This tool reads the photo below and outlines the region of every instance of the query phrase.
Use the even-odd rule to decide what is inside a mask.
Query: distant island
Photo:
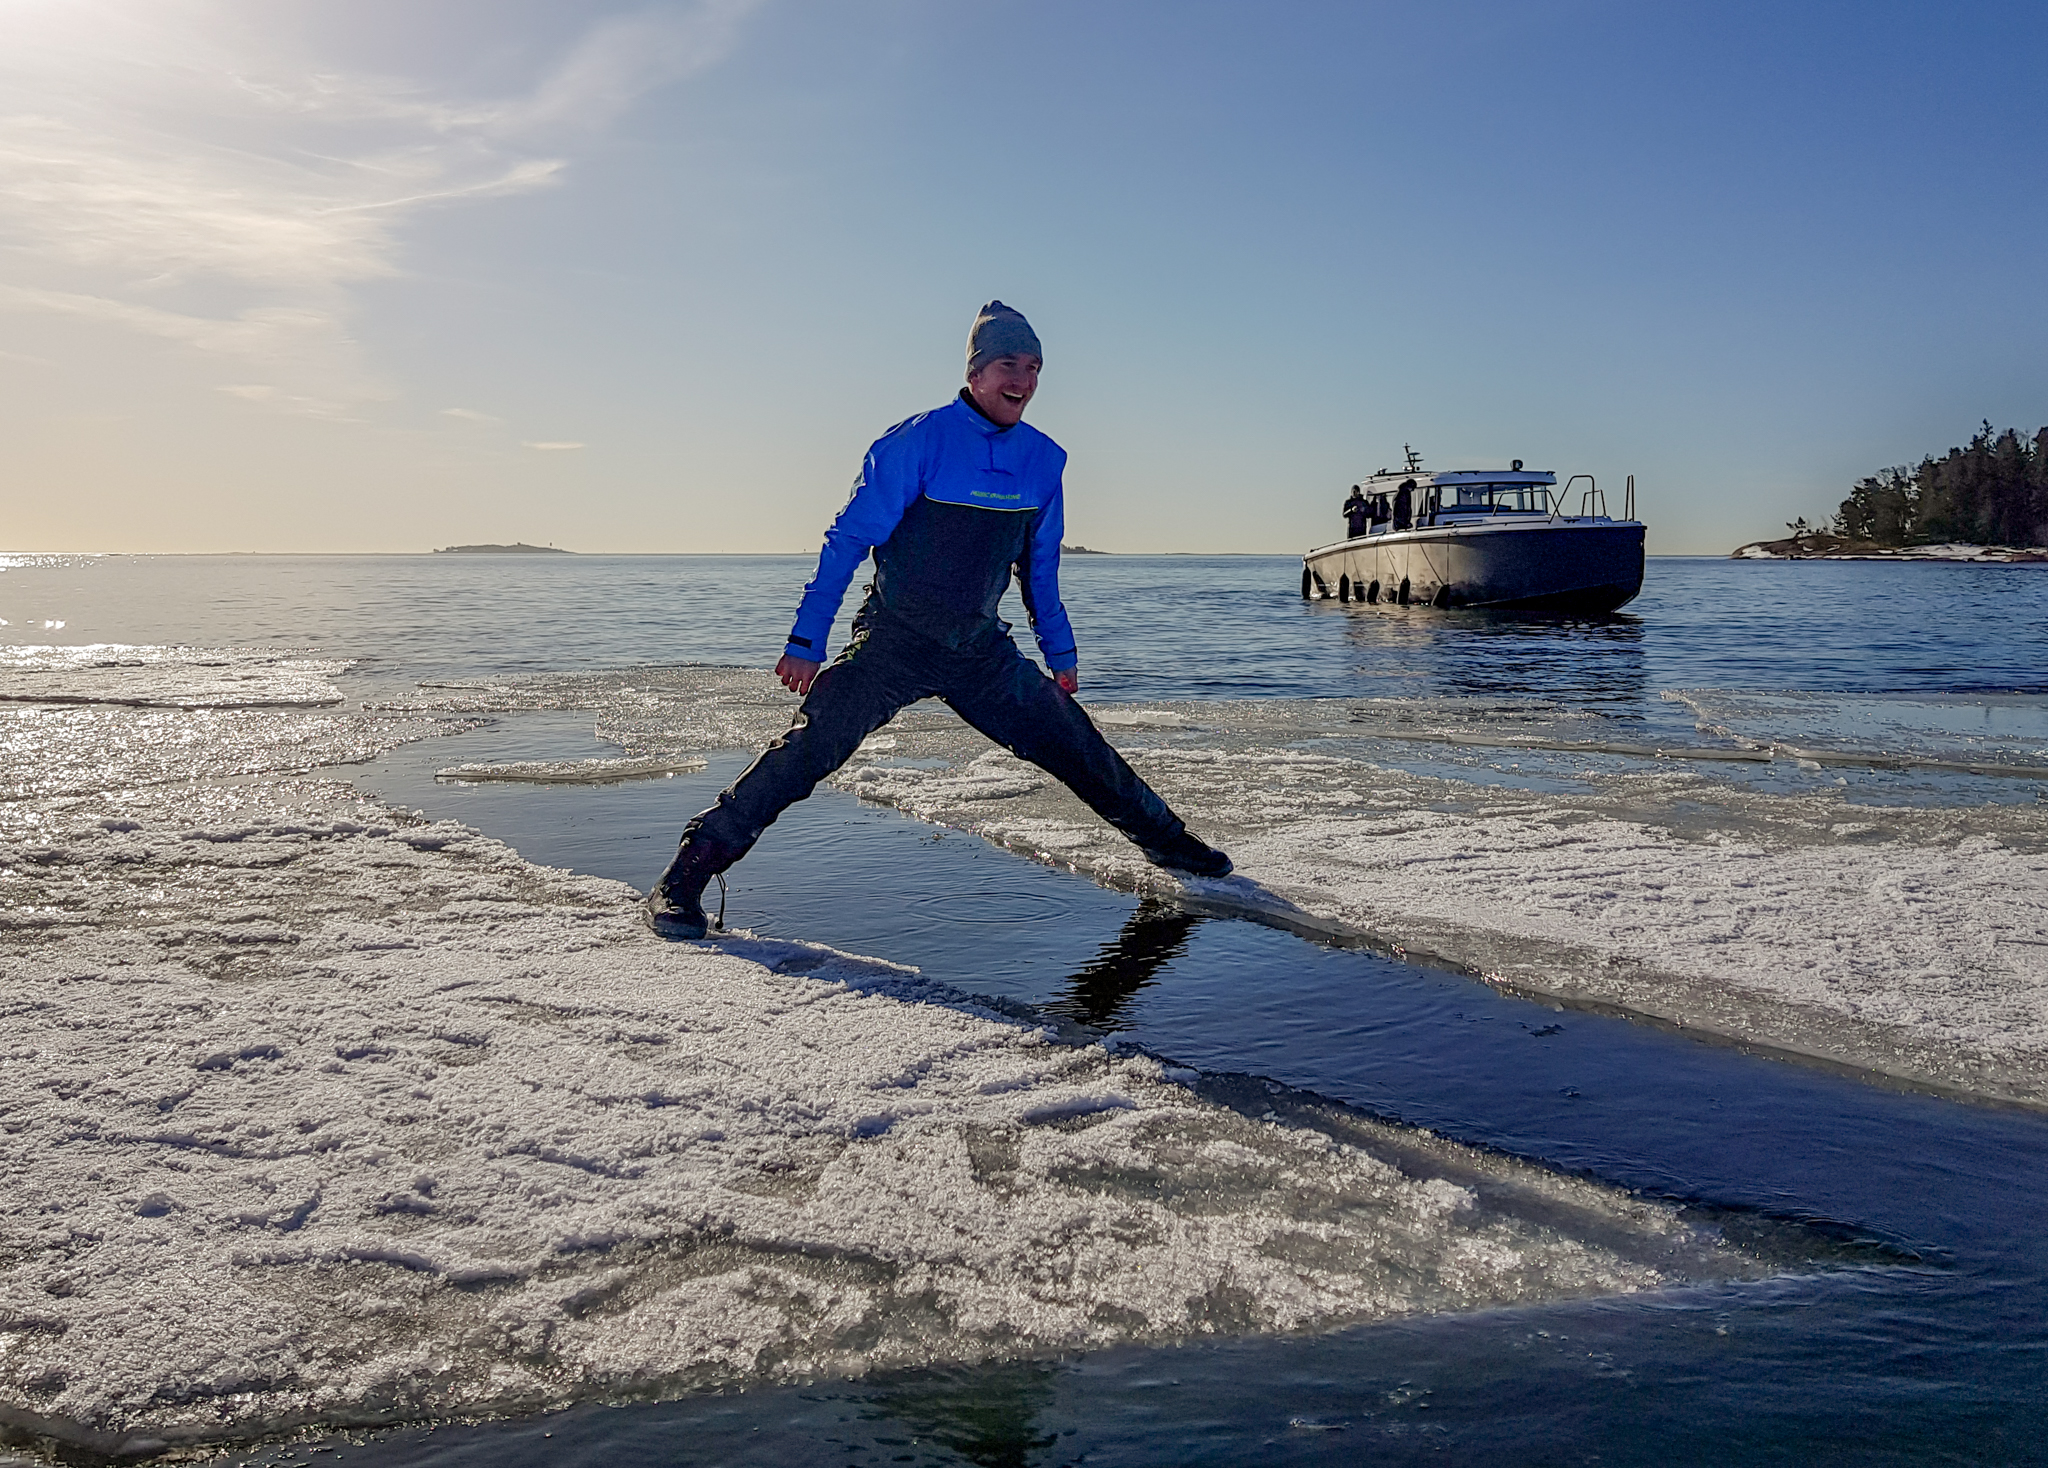
[[[1111,553],[1093,549],[1079,545],[1066,545],[1062,544],[1061,549],[1063,554],[1074,555],[1106,555]]]
[[[507,544],[472,544],[451,546],[435,550],[433,554],[571,554],[571,552],[550,546],[537,546],[524,543]]]
[[[1799,559],[1940,560],[1990,562],[2048,562],[2048,426],[2029,437],[2014,429],[1995,431],[1986,419],[1967,447],[1951,448],[1944,458],[1924,457],[1918,466],[1894,466],[1858,482],[1829,525],[1809,525],[1803,517],[1787,524],[1789,537],[1744,545],[1731,554],[1736,559]]]

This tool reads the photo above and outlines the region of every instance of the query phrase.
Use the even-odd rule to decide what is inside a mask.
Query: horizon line
[[[444,550],[353,550],[315,551],[259,550],[139,551],[31,550],[0,550],[0,562],[15,557],[49,557],[66,556],[96,558],[187,557],[355,557],[470,559],[492,558],[530,559],[533,552],[465,552],[456,557]],[[784,551],[572,551],[557,547],[545,547],[560,554],[589,558],[768,557],[816,557],[816,550]],[[1295,551],[1218,551],[1152,550],[1115,552],[1090,548],[1086,556],[1100,555],[1118,558],[1162,557],[1258,558],[1265,557],[1301,559],[1303,553]],[[1652,559],[1708,558],[1734,560],[1733,552],[1647,552]]]

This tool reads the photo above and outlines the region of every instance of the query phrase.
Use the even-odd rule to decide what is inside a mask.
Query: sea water
[[[1657,1455],[1684,1461],[2026,1461],[2048,1423],[2048,1257],[2041,1114],[1719,1043],[1589,1006],[1516,998],[1463,972],[1118,890],[830,788],[786,816],[734,876],[729,923],[904,963],[960,990],[1001,996],[1202,1074],[1205,1094],[1252,1117],[1330,1105],[1737,1220],[1788,1260],[1764,1277],[1612,1298],[1429,1315],[1320,1335],[1236,1339],[898,1374],[264,1449],[256,1461],[296,1461],[316,1448],[371,1462],[884,1462],[1584,1461]],[[1323,748],[1333,736],[1301,712],[1332,704],[1363,729],[1385,780],[1427,779],[1454,801],[1591,800],[1631,764],[1709,752],[1713,800],[1749,802],[1760,825],[1814,801],[1991,822],[2025,842],[2048,761],[2048,586],[2036,568],[1653,560],[1643,599],[1615,618],[1520,618],[1302,603],[1287,558],[1071,558],[1065,581],[1083,652],[1084,697],[1117,716],[1177,729],[1189,704],[1289,710],[1270,726],[1240,716],[1233,760]],[[796,558],[442,558],[131,558],[19,560],[0,575],[1,632],[13,645],[288,647],[354,663],[336,682],[361,703],[418,702],[434,687],[568,674],[646,681],[636,668],[771,661],[806,565]],[[401,746],[349,772],[366,793],[504,838],[533,861],[646,885],[684,821],[744,765],[747,750],[708,750],[705,769],[627,783],[538,787],[435,779],[457,765],[617,757],[585,713],[507,707],[466,733]]]

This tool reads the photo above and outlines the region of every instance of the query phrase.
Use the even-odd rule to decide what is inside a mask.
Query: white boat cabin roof
[[[1381,470],[1361,481],[1361,488],[1376,492],[1386,488],[1397,488],[1400,483],[1412,479],[1419,489],[1438,486],[1477,485],[1556,485],[1557,479],[1555,472],[1517,469],[1489,470],[1427,471],[1417,470],[1412,472]]]

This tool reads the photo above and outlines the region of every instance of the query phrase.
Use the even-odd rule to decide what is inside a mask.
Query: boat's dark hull
[[[1400,604],[1592,613],[1611,612],[1633,600],[1640,592],[1644,569],[1644,527],[1638,522],[1545,522],[1513,526],[1435,527],[1384,536],[1364,537],[1313,550],[1304,557],[1303,595]]]

